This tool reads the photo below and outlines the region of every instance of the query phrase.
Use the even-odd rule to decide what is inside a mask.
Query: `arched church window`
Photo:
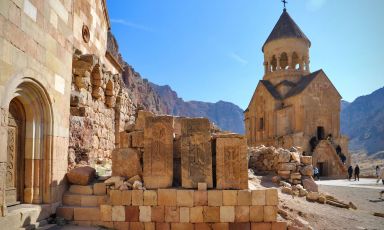
[[[291,68],[297,70],[299,69],[299,58],[296,52],[293,52],[292,57],[292,63]]]
[[[274,54],[271,60],[271,67],[272,69],[271,70],[272,72],[276,70],[277,66],[277,60],[275,55]]]
[[[288,57],[287,53],[283,52],[280,57],[280,65],[281,69],[287,69],[288,67]]]

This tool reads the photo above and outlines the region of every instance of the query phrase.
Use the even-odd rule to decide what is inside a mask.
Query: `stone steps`
[[[106,195],[89,195],[77,194],[69,192],[67,192],[63,195],[63,198],[62,202],[64,206],[73,206],[92,207],[97,207],[102,204],[105,204],[108,200],[108,196]]]
[[[98,207],[94,207],[74,206],[60,206],[62,207],[58,207],[56,211],[56,215],[65,219],[70,221],[74,220],[83,221],[87,220],[88,221],[96,221],[100,220],[100,208]]]

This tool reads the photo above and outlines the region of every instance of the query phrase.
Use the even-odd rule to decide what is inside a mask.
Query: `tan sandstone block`
[[[152,221],[157,223],[160,222],[164,222],[165,215],[164,211],[164,206],[155,206],[151,207],[151,217]]]
[[[171,226],[171,230],[194,230],[194,225],[189,223],[172,223]]]
[[[151,207],[149,206],[140,206],[139,208],[140,212],[139,217],[140,222],[151,222]]]
[[[250,205],[252,204],[252,200],[251,191],[249,190],[240,190],[239,192],[238,190],[237,205],[241,205],[245,206],[246,205]]]
[[[97,195],[106,195],[106,185],[103,183],[95,183],[93,186],[94,194]]]
[[[235,218],[235,210],[234,206],[221,206],[220,209],[220,222],[228,222],[226,223],[234,222]]]
[[[118,206],[112,206],[112,221],[125,221],[125,207],[121,205],[116,205]]]
[[[271,225],[272,223],[271,229],[274,230],[286,230],[287,228],[287,222],[283,222],[280,221],[276,222],[272,222]]]
[[[257,190],[252,190],[252,205],[264,205],[266,204],[265,200],[266,202],[265,193],[265,189],[259,189]]]
[[[206,191],[194,191],[194,206],[204,206],[208,205],[208,192]]]
[[[112,155],[112,176],[121,176],[123,177],[130,178],[136,175],[142,175],[142,169],[140,161],[140,153],[137,149],[129,148],[121,148],[113,150]]]
[[[89,185],[84,186],[82,185],[71,185],[69,191],[71,193],[85,195],[92,195],[93,193],[93,187]]]
[[[122,205],[122,191],[118,190],[110,190],[110,196],[111,204],[114,205]]]
[[[198,206],[196,207],[191,207],[190,210],[190,222],[193,223],[203,223],[204,221],[203,208],[202,206]]]
[[[251,223],[251,230],[271,230],[271,223],[267,223],[266,222],[262,223]]]
[[[234,190],[223,190],[223,205],[226,206],[232,206],[237,205],[237,196],[238,191]]]
[[[267,222],[272,222],[276,221],[277,215],[277,207],[275,206],[264,206],[264,221]]]
[[[81,206],[81,197],[82,195],[75,194],[71,194],[67,193],[63,195],[63,201],[62,201],[64,205],[71,206]]]
[[[204,222],[211,223],[215,223],[220,222],[220,207],[215,207],[205,206],[203,211],[204,221]]]
[[[258,206],[250,206],[250,221],[253,222],[263,222],[264,220],[264,206],[260,205],[256,205]]]
[[[98,202],[99,198],[98,196],[90,195],[81,195],[81,206],[98,206]]]
[[[209,190],[208,193],[208,206],[221,206],[222,204],[223,193],[222,190]]]
[[[207,189],[207,183],[205,183],[199,182],[198,185],[198,190],[201,191],[206,191]]]
[[[229,224],[227,223],[213,223],[212,226],[212,230],[229,230]]]
[[[157,205],[157,192],[154,190],[147,190],[145,191],[144,192],[144,205],[155,206]]]
[[[168,223],[156,222],[156,230],[170,230],[171,228],[170,223]]]
[[[125,190],[121,192],[121,204],[124,205],[131,205],[131,203],[132,191],[130,190]]]
[[[139,221],[139,217],[140,213],[139,208],[138,206],[125,206],[125,221],[130,222],[135,222]]]
[[[74,220],[85,221],[95,221],[100,220],[100,212],[99,207],[78,207],[74,208]]]
[[[132,190],[131,197],[131,204],[134,206],[139,206],[143,205],[143,190]]]
[[[156,226],[154,222],[147,222],[145,223],[144,224],[144,229],[147,230],[156,230]]]
[[[65,219],[66,220],[73,220],[74,218],[74,208],[72,207],[58,207],[56,210],[56,215]]]
[[[210,223],[195,223],[194,225],[195,229],[202,230],[211,230],[212,228]]]
[[[278,205],[278,193],[277,189],[271,188],[270,189],[266,189],[265,193],[266,205]]]
[[[180,206],[187,207],[193,207],[194,203],[194,191],[192,190],[177,190],[177,206],[182,207]]]
[[[130,222],[129,225],[129,229],[140,230],[145,230],[145,228],[144,223],[138,222]]]
[[[249,206],[236,206],[235,209],[235,222],[249,222],[250,220],[250,210]]]
[[[122,148],[129,148],[131,147],[130,134],[124,131],[122,132],[120,132],[119,147]]]
[[[101,221],[112,221],[112,206],[110,205],[100,205]]]
[[[155,115],[154,114],[148,111],[140,110],[139,109],[137,116],[135,124],[135,130],[144,130],[145,126],[146,120],[147,117],[151,117]]]
[[[131,143],[131,147],[136,148],[143,148],[144,146],[144,132],[142,131],[135,131],[130,133],[129,132]]]
[[[166,206],[164,207],[165,217],[165,222],[169,222],[176,223],[180,221],[179,217],[180,213],[179,212],[179,208],[174,206]]]
[[[229,229],[232,230],[250,230],[251,228],[251,224],[249,223],[240,223],[234,222],[236,223],[229,223]]]
[[[189,223],[190,221],[190,209],[187,207],[182,207],[178,208],[180,209],[180,222],[183,223]]]
[[[113,222],[113,225],[114,229],[119,230],[125,230],[129,229],[129,222]]]
[[[176,189],[158,189],[158,205],[169,206],[176,206],[177,204],[177,194]]]

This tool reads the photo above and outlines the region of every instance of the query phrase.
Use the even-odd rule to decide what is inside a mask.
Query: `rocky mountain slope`
[[[366,152],[370,155],[377,155],[377,153],[384,151],[384,87],[375,91],[369,95],[359,97],[350,104],[342,103],[341,122],[341,132],[350,137],[350,151],[361,151]],[[377,156],[383,155],[381,153]]]
[[[169,85],[161,86],[151,83],[150,84],[157,93],[161,99],[161,104],[166,107],[166,113],[169,114],[178,116],[201,117],[206,117],[208,118],[222,129],[239,133],[244,133],[243,110],[235,104],[229,102],[221,101],[214,103],[195,101],[185,101],[181,98],[179,98],[176,92],[171,89]]]

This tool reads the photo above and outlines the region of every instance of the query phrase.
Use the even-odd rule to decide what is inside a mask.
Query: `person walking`
[[[357,181],[359,181],[359,177],[360,169],[358,165],[356,165],[354,170],[355,182],[357,178]]]
[[[375,171],[376,173],[376,178],[379,178],[380,168],[377,164]]]
[[[353,172],[353,168],[351,164],[348,168],[348,176],[349,182],[351,180]]]
[[[316,167],[314,167],[314,178],[317,178],[317,180],[320,180],[319,175],[319,169]]]
[[[381,166],[381,170],[379,167],[379,172],[376,174],[378,175],[377,182],[376,182],[377,184],[380,180],[381,179],[384,186],[384,165],[382,168]]]

